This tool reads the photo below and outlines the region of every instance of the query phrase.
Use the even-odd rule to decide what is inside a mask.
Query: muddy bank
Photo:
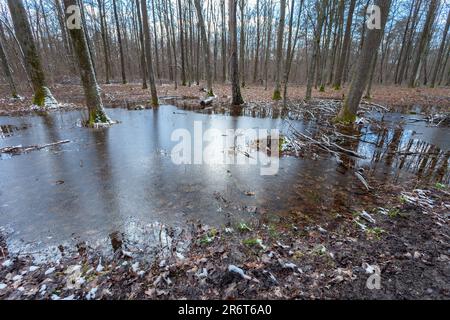
[[[324,225],[307,223],[294,225],[289,219],[277,223],[269,221],[256,221],[214,228],[194,223],[176,237],[191,243],[181,252],[178,241],[173,241],[158,252],[155,259],[150,262],[140,253],[130,251],[126,240],[130,235],[111,235],[111,243],[116,253],[105,256],[81,242],[72,252],[64,252],[57,263],[36,264],[27,256],[9,256],[5,247],[0,258],[0,299],[215,299],[450,299],[450,266],[449,225],[450,193],[441,185],[425,190],[405,191],[405,187],[380,185],[376,192],[378,204],[363,211],[336,212],[334,220]],[[367,282],[379,267],[381,289],[368,289]]]

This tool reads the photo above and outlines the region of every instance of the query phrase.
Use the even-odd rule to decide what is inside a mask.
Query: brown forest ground
[[[407,110],[416,106],[428,108],[433,107],[443,111],[450,111],[450,87],[442,87],[433,89],[424,87],[414,89],[395,86],[374,86],[372,96],[372,102],[392,108]],[[121,84],[101,85],[103,92],[103,98],[106,106],[125,107],[129,104],[145,104],[149,99],[149,90],[143,90],[140,83],[134,83],[125,85]],[[20,111],[27,111],[31,103],[32,92],[26,92],[21,95],[26,99],[19,101],[8,100],[8,86],[0,86],[0,115],[5,115]],[[82,89],[80,85],[54,85],[51,89],[56,99],[62,103],[75,104],[82,107],[84,101]],[[157,87],[159,98],[171,96],[186,97],[195,99],[203,96],[202,87],[198,86],[184,87],[180,86],[175,90],[173,84],[164,84]],[[257,103],[272,103],[272,89],[265,90],[263,86],[249,86],[241,90],[246,102]],[[347,92],[348,88],[338,91],[328,88],[323,92],[313,90],[313,97],[320,99],[330,99],[341,100]],[[229,85],[216,84],[214,88],[219,103],[228,103],[231,90]],[[298,101],[304,98],[306,90],[306,86],[289,86],[288,97],[293,101]]]

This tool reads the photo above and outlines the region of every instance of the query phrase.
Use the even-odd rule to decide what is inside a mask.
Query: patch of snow
[[[49,275],[53,273],[53,271],[54,273],[56,269],[53,267],[49,268],[45,273],[45,275]]]
[[[11,265],[12,267],[13,262],[11,260],[7,260],[3,262],[2,266],[6,268],[10,267]]]
[[[86,300],[94,300],[96,296],[97,290],[98,292],[98,287],[94,287],[96,288],[92,288],[86,296]]]

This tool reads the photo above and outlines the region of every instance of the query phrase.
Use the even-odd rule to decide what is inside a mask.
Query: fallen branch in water
[[[68,140],[62,140],[64,141],[60,141],[52,143],[41,145],[26,146],[26,147],[20,146],[22,145],[9,147],[0,148],[0,154],[4,153],[7,154],[16,155],[33,151],[40,150],[58,145],[70,143],[70,141]]]
[[[293,135],[294,139],[304,140],[308,141],[311,145],[315,145],[321,149],[336,156],[342,154],[356,158],[365,159],[365,157],[351,150],[346,149],[331,141],[329,137],[322,133],[321,141],[315,139],[307,135],[302,133],[293,127],[292,124],[286,121],[288,124]]]

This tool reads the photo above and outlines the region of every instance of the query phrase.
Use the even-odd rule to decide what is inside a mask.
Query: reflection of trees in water
[[[360,148],[364,148],[364,145],[372,144],[374,147],[365,149],[371,151],[371,165],[370,167],[371,173],[379,172],[378,163],[382,164],[387,168],[392,168],[396,170],[386,172],[386,178],[391,177],[397,182],[403,172],[407,171],[417,176],[417,179],[427,182],[440,182],[449,183],[448,167],[449,155],[436,146],[427,142],[411,138],[411,136],[401,125],[392,130],[385,128],[378,133],[375,142],[372,142],[367,140],[374,132],[363,133],[362,143],[360,140]],[[344,145],[348,148],[351,149],[351,145]]]

